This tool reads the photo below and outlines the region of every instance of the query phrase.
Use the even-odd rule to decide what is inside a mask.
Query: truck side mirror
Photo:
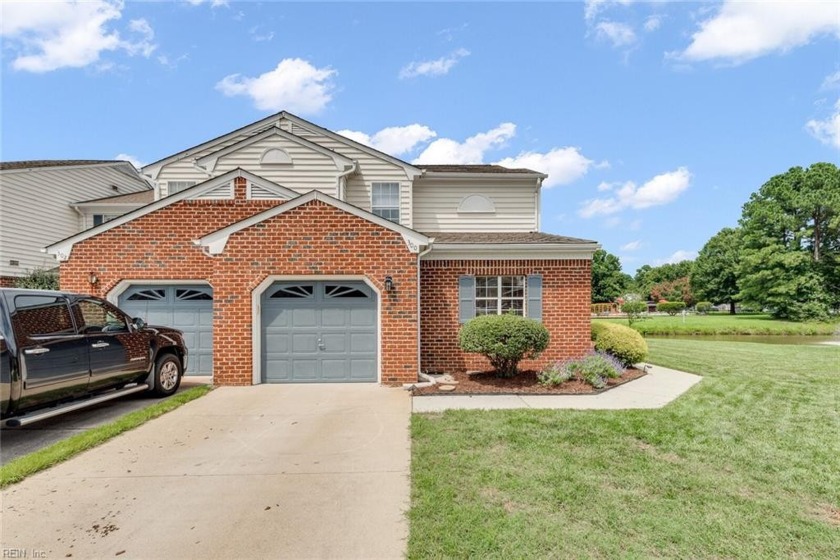
[[[132,323],[134,327],[138,330],[143,329],[146,325],[145,321],[141,318],[140,317],[136,317],[132,319]]]

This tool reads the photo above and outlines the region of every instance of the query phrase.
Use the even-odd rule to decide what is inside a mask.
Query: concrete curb
[[[702,380],[701,376],[657,366],[649,365],[647,375],[599,394],[589,395],[474,395],[416,396],[412,398],[412,411],[417,413],[434,412],[457,409],[484,410],[532,408],[530,409],[571,409],[584,410],[599,409],[606,410],[651,409],[660,408],[671,402]]]

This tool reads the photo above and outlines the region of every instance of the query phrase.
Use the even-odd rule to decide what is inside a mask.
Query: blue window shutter
[[[464,275],[459,277],[459,322],[464,323],[475,317],[475,276]]]
[[[527,278],[527,316],[538,321],[542,321],[542,275],[529,275]]]

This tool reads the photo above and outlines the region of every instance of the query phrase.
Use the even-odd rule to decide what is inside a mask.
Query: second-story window
[[[119,214],[93,214],[93,226],[97,226],[112,220],[120,216]]]
[[[372,213],[396,223],[400,222],[400,187],[399,183],[381,183],[372,183],[371,204]]]

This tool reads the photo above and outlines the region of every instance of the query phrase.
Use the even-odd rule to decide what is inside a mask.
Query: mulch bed
[[[645,375],[644,371],[634,368],[627,368],[621,378],[607,380],[607,386],[602,389],[596,389],[587,383],[577,380],[571,380],[553,387],[543,386],[538,382],[535,371],[522,371],[517,376],[510,378],[498,378],[492,371],[480,372],[456,372],[450,374],[456,382],[454,391],[444,392],[439,390],[440,385],[446,385],[445,382],[422,388],[415,388],[412,393],[416,396],[428,395],[501,394],[535,394],[556,395],[597,394],[641,377]]]

